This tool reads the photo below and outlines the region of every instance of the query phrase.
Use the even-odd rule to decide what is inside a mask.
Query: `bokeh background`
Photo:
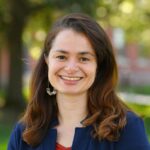
[[[150,27],[150,0],[73,0],[0,0],[0,150],[6,150],[7,145],[11,131],[16,122],[24,111],[29,99],[29,88],[30,77],[43,47],[44,40],[53,22],[59,17],[72,12],[82,12],[86,13],[97,20],[105,30],[109,36],[112,42],[118,65],[119,73],[119,81],[117,89],[118,95],[124,100],[126,104],[141,116],[143,117],[145,124],[147,134],[150,140]]]

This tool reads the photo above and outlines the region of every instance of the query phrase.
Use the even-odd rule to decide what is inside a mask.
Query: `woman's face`
[[[82,94],[87,94],[88,89],[90,88],[93,83],[95,79],[97,65],[96,60],[96,55],[88,39],[84,34],[80,33],[77,32],[71,29],[65,29],[61,31],[60,31],[54,40],[52,44],[52,47],[49,53],[49,55],[47,59],[48,69],[48,77],[51,84],[57,91],[57,93],[73,95]]]

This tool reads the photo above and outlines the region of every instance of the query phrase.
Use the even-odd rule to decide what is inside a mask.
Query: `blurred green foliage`
[[[148,0],[113,0],[115,1],[109,0],[103,0],[99,1],[99,4],[96,10],[96,14],[97,18],[104,22],[105,25],[109,25],[115,28],[117,27],[122,28],[125,32],[125,41],[128,43],[134,43],[134,42],[140,45],[140,49],[139,52],[141,56],[148,57],[149,59],[150,55],[150,35],[150,27],[149,29],[150,23],[150,1]]]
[[[139,116],[140,114],[140,116],[145,118],[146,117],[150,117],[150,105],[141,105],[134,103],[129,103],[128,101],[127,105],[130,106],[128,107],[135,111]]]
[[[119,91],[133,93],[141,94],[146,95],[150,95],[150,86],[146,85],[147,86],[135,86],[131,85],[133,86],[121,86],[119,87]]]
[[[2,150],[6,150],[7,149],[7,145],[10,135],[12,129],[12,125],[10,124],[5,125],[7,124],[2,124],[1,122],[0,127],[0,140],[1,138],[0,143],[0,149]]]

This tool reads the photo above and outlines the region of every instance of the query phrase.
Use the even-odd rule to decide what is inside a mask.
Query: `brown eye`
[[[60,55],[56,57],[58,60],[65,60],[66,58],[66,56],[62,55]]]
[[[89,58],[85,57],[81,57],[80,60],[82,62],[86,62],[90,60]]]

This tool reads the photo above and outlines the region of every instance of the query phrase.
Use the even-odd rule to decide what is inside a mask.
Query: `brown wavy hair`
[[[114,56],[113,51],[112,45],[107,35],[101,26],[94,20],[88,16],[82,14],[74,13],[63,17],[57,21],[53,26],[51,30],[48,34],[45,42],[43,51],[37,64],[32,77],[30,90],[31,94],[30,97],[30,101],[28,105],[25,113],[21,121],[25,125],[25,129],[23,133],[23,140],[30,145],[35,146],[39,144],[42,140],[46,134],[50,124],[53,118],[57,117],[58,111],[56,100],[56,96],[50,96],[46,93],[46,89],[48,82],[48,68],[44,58],[44,54],[48,54],[51,48],[53,41],[59,32],[65,29],[72,29],[77,32],[82,33],[88,38],[92,46],[95,51],[97,58],[97,71],[95,80],[93,84],[90,88],[88,94],[88,106],[89,116],[86,120],[82,121],[85,126],[89,125],[93,125],[93,137],[100,139],[106,139],[110,141],[115,141],[119,139],[121,129],[126,125],[126,113],[128,109],[122,101],[117,97],[115,90],[117,83],[118,79],[118,75],[116,61]]]

